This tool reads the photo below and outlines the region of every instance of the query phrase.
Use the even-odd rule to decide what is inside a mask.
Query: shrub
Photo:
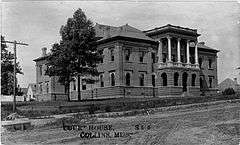
[[[94,114],[95,112],[95,111],[99,110],[99,108],[93,104],[89,106],[88,109],[89,114]]]
[[[222,93],[224,95],[230,95],[235,94],[235,92],[233,88],[229,88],[225,89]]]
[[[106,106],[105,108],[105,112],[111,112],[112,110],[111,111],[111,106]]]

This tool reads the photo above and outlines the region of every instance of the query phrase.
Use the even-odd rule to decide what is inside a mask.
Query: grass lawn
[[[91,113],[100,112],[104,112],[123,111],[135,109],[152,108],[170,106],[197,103],[207,102],[221,100],[236,99],[240,99],[240,94],[230,95],[224,95],[220,94],[222,95],[206,96],[194,97],[182,98],[178,97],[166,98],[157,98],[159,97],[151,98],[121,98],[113,99],[95,100],[73,101],[68,102],[66,101],[61,101],[31,102],[16,102],[17,109],[19,114],[28,117],[32,117],[48,115],[68,113],[77,112],[87,112]],[[11,113],[12,107],[12,102],[6,102],[1,104],[1,120]]]

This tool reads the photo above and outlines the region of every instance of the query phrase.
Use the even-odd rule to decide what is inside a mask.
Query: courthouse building
[[[218,81],[217,78],[217,54],[218,50],[206,46],[204,42],[198,42],[199,35],[196,29],[185,28],[179,26],[167,25],[149,30],[142,31],[127,24],[119,27],[95,24],[96,37],[98,38],[97,44],[97,48],[102,50],[103,60],[98,64],[97,68],[100,74],[97,83],[93,84],[89,84],[83,81],[84,77],[78,82],[77,79],[70,83],[70,96],[72,100],[97,99],[107,98],[128,97],[171,97],[197,96],[201,94],[207,94],[216,93]],[[57,100],[61,99],[66,100],[66,94],[63,86],[59,84],[56,77],[51,77],[44,75],[45,66],[47,55],[44,47],[43,52],[43,56],[34,60],[36,63],[38,100]],[[80,92],[78,92],[78,86],[80,86]]]

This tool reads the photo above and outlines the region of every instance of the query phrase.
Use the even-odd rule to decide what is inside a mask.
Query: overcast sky
[[[2,28],[2,33],[5,37],[6,40],[15,40],[28,43],[29,47],[21,46],[17,46],[17,53],[18,59],[25,75],[18,75],[19,83],[21,87],[27,87],[28,83],[32,83],[36,82],[36,77],[35,64],[33,60],[41,55],[41,48],[46,47],[50,49],[52,44],[59,41],[60,37],[59,32],[61,25],[65,24],[68,17],[72,17],[73,13],[80,7],[90,19],[96,23],[118,26],[128,23],[128,24],[141,30],[145,30],[170,24],[197,29],[200,34],[199,41],[205,41],[207,46],[220,50],[218,54],[218,78],[220,82],[229,77],[229,78],[238,77],[238,82],[240,79],[240,70],[235,70],[240,64],[240,10],[239,3],[235,2],[152,2],[136,2],[132,1],[124,2],[120,1],[116,2],[98,1],[84,2],[70,1],[66,2],[46,1],[36,2],[2,2]],[[11,50],[12,45],[9,45]]]

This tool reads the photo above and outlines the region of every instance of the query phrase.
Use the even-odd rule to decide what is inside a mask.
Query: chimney
[[[110,26],[107,26],[104,31],[104,37],[109,38],[110,36]]]
[[[42,57],[46,56],[47,55],[46,50],[47,52],[47,48],[45,47],[43,47],[42,50]]]
[[[233,79],[235,84],[239,84],[237,82],[237,78],[235,78]]]

